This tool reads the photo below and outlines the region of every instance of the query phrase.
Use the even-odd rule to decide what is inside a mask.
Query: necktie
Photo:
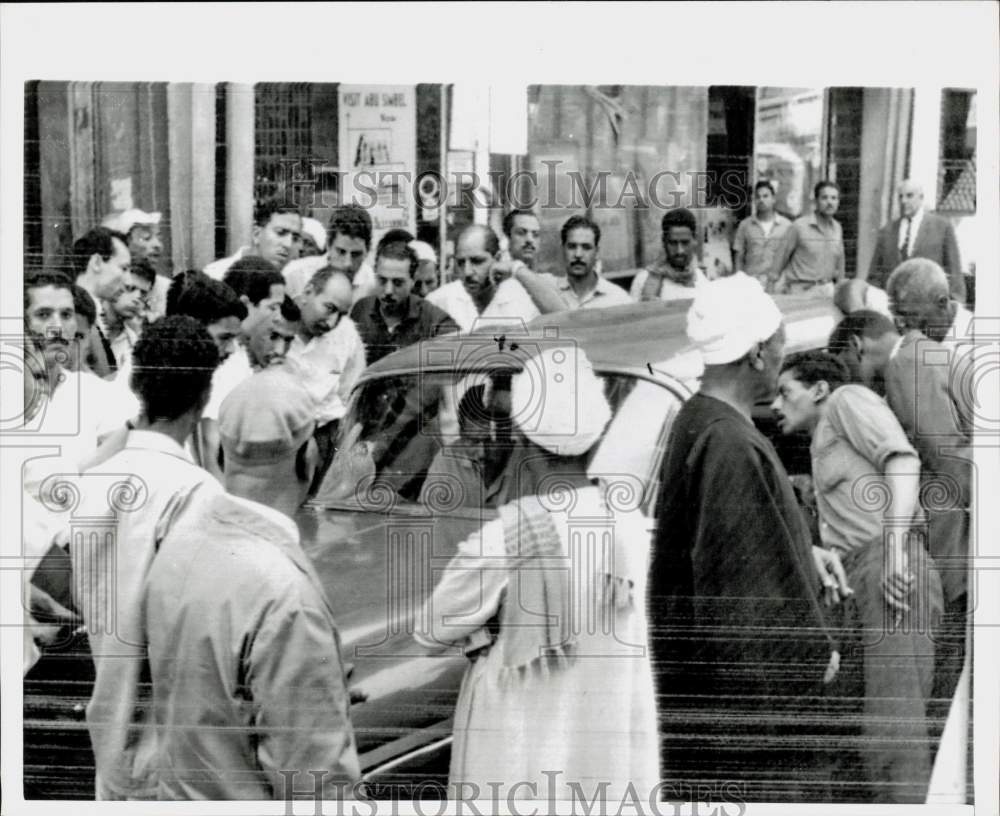
[[[911,233],[912,219],[908,217],[906,219],[906,229],[904,239],[900,247],[900,260],[905,261],[908,257]]]

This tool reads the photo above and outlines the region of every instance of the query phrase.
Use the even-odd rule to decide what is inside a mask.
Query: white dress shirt
[[[353,321],[347,316],[341,318],[333,330],[319,337],[311,338],[307,343],[296,335],[289,347],[288,358],[299,372],[300,381],[316,402],[316,421],[319,426],[341,418],[346,414],[350,393],[366,364],[365,347]]]
[[[442,286],[427,295],[426,301],[444,310],[458,325],[464,333],[480,326],[498,324],[519,326],[537,317],[540,312],[528,293],[518,281],[510,278],[503,281],[497,286],[492,300],[481,313],[460,281],[456,280]]]

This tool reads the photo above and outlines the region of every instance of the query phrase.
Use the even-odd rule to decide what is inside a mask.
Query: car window
[[[387,497],[399,511],[459,514],[497,507],[497,481],[503,472],[511,453],[510,387],[513,370],[468,373],[394,376],[371,381],[357,389],[340,430],[336,457],[315,500],[319,505],[385,512]],[[678,398],[661,385],[626,374],[602,374],[604,387],[613,415],[601,441],[592,450],[589,471],[623,491],[634,491],[637,506],[651,507],[652,489],[669,429],[668,420],[681,405]]]

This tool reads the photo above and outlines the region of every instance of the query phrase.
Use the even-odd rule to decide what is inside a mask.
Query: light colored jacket
[[[317,794],[328,800],[348,797],[361,774],[349,714],[349,699],[338,634],[326,596],[300,544],[295,523],[272,508],[220,493],[197,514],[172,530],[163,543],[148,576],[143,614],[149,625],[148,640],[157,736],[158,796],[162,799],[285,799],[295,793],[311,792],[320,771],[324,772]]]
[[[156,783],[153,755],[155,748],[148,704],[148,685],[143,680],[146,649],[146,628],[141,616],[145,580],[159,545],[169,530],[209,496],[223,489],[206,471],[196,466],[180,445],[162,433],[132,430],[127,437],[125,448],[78,479],[79,503],[72,511],[70,526],[75,601],[85,620],[95,668],[95,682],[86,720],[94,749],[98,799],[155,799]]]

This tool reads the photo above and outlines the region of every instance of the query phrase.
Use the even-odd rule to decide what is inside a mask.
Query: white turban
[[[698,346],[705,365],[718,365],[734,362],[750,351],[755,344],[766,341],[778,330],[782,319],[781,313],[772,298],[766,294],[758,280],[740,271],[732,275],[712,281],[696,290],[694,301],[687,315],[687,333],[690,340]]]
[[[610,408],[604,394],[602,382],[594,373],[591,363],[581,349],[570,346],[550,348],[527,360],[523,371],[513,377],[511,387],[511,417],[514,423],[529,440],[551,452],[563,456],[576,456],[587,452],[599,439],[611,416]]]
[[[309,217],[302,217],[303,231],[311,237],[321,252],[326,251],[327,239],[327,234],[325,229],[319,220]]]

